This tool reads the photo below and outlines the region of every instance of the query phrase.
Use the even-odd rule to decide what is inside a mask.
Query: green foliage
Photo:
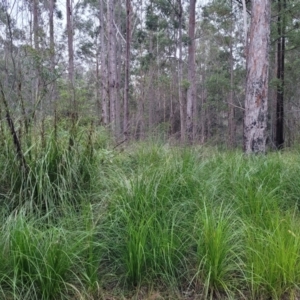
[[[2,299],[60,299],[112,297],[120,289],[125,299],[128,293],[148,287],[168,292],[167,298],[181,299],[193,289],[195,298],[237,298],[258,299],[292,297],[299,293],[300,275],[300,231],[298,202],[300,187],[298,177],[300,165],[299,152],[272,153],[265,157],[247,157],[238,152],[221,153],[214,148],[206,147],[181,148],[147,141],[128,145],[122,151],[110,149],[105,130],[91,125],[84,127],[75,127],[73,147],[69,148],[69,133],[63,125],[57,126],[57,135],[47,130],[42,137],[39,130],[33,130],[22,143],[29,169],[26,179],[19,171],[19,165],[8,135],[0,152],[1,209],[2,225],[0,229],[0,294]]]
[[[8,142],[2,152],[3,161],[7,161],[2,166],[4,172],[9,172],[9,175],[3,177],[1,194],[8,194],[11,200],[10,206],[14,209],[17,205],[24,204],[30,209],[41,209],[47,212],[53,209],[57,209],[61,204],[61,198],[65,201],[76,205],[80,200],[82,193],[90,193],[98,173],[97,164],[102,158],[100,150],[97,155],[94,149],[104,148],[108,137],[102,130],[95,132],[93,127],[89,127],[88,134],[83,135],[84,131],[76,129],[75,144],[70,150],[69,143],[70,132],[58,128],[59,132],[58,136],[53,130],[46,135],[33,132],[30,134],[37,134],[35,140],[24,137],[28,147],[24,155],[28,168],[27,172],[20,171],[18,159],[13,153],[8,151],[9,147],[13,148],[12,142]],[[6,139],[10,140],[11,138],[8,134]]]
[[[157,31],[158,29],[158,25],[159,17],[156,15],[148,13],[147,16],[146,21],[146,25],[147,29],[153,31]]]
[[[186,91],[187,91],[190,85],[190,82],[188,80],[184,79],[185,80],[182,80],[181,84],[183,89]]]
[[[5,228],[7,232],[7,254],[9,258],[9,263],[12,267],[12,282],[6,281],[13,289],[29,291],[35,294],[32,299],[56,299],[66,288],[67,278],[71,268],[73,257],[76,253],[76,249],[71,247],[75,245],[65,236],[68,232],[55,228],[46,229],[43,225],[39,228],[37,224],[27,219],[21,214],[15,217],[11,217]]]
[[[269,221],[267,227],[263,228],[255,226],[247,226],[246,247],[246,270],[247,280],[254,298],[262,297],[271,297],[274,299],[281,299],[282,295],[287,295],[292,298],[300,279],[299,264],[299,221],[292,212],[288,212],[284,214],[267,212],[264,217]]]
[[[239,267],[238,265],[240,256],[243,250],[241,246],[241,232],[239,229],[240,225],[232,208],[233,207],[225,207],[222,205],[216,209],[212,207],[208,207],[205,201],[203,207],[198,213],[196,225],[196,233],[198,234],[197,247],[197,261],[199,266],[199,270],[197,274],[197,279],[204,281],[206,299],[210,293],[211,294],[221,292],[225,292],[229,295],[235,283],[235,278],[234,273],[236,273]]]

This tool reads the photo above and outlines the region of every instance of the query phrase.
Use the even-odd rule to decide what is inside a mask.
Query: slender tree
[[[33,0],[33,28],[34,42],[34,46],[37,51],[39,48],[39,28],[38,11],[38,0]]]
[[[178,67],[178,94],[180,114],[180,124],[181,142],[185,142],[185,129],[186,131],[185,124],[185,105],[184,101],[182,85],[183,75],[183,70],[182,49],[182,29],[183,25],[182,22],[183,16],[183,12],[182,1],[178,0],[178,31],[179,37],[178,46],[179,50]]]
[[[103,125],[107,125],[109,123],[108,98],[108,88],[107,67],[107,51],[105,35],[106,29],[105,24],[106,24],[104,16],[104,0],[99,0],[99,10],[100,32],[100,40],[101,50],[100,54],[101,68],[101,91],[102,111],[101,115],[102,123]]]
[[[285,61],[284,63],[285,57],[285,16],[286,0],[277,0],[278,11],[277,24],[278,37],[277,42],[277,81],[276,108],[276,112],[275,135],[274,142],[277,149],[283,148],[284,144],[284,69]]]
[[[74,47],[73,42],[74,38],[73,17],[72,0],[66,0],[67,26],[68,53],[68,82],[69,102],[70,112],[72,120],[72,125],[70,133],[69,144],[69,149],[71,149],[74,144],[75,126],[76,121],[78,112],[77,110],[75,98],[75,93],[74,70]]]
[[[194,117],[195,103],[196,95],[195,72],[195,18],[196,0],[190,0],[189,15],[189,35],[188,58],[188,76],[189,86],[187,92],[187,104],[186,125],[186,129],[188,141],[191,143],[193,141],[195,130]]]
[[[107,3],[108,19],[107,23],[108,37],[108,69],[109,67],[108,75],[108,79],[109,83],[108,84],[109,92],[110,114],[110,124],[113,135],[117,135],[116,112],[117,90],[117,78],[116,55],[116,32],[114,19],[115,13],[115,0],[108,0]]]
[[[73,17],[72,4],[71,0],[66,0],[67,23],[67,29],[68,51],[68,72],[69,96],[70,108],[72,112],[73,117],[75,116],[76,108],[75,97],[74,76],[74,49],[73,42],[74,38]]]
[[[55,72],[55,48],[54,29],[54,16],[55,0],[50,0],[49,3],[49,30],[50,50],[50,56],[51,66],[51,70],[52,76]],[[50,101],[53,102],[55,101],[57,91],[56,80],[53,80],[51,85],[51,89],[50,93],[51,93],[50,97]]]
[[[36,51],[35,57],[38,58],[39,54],[39,13],[38,0],[33,0],[33,29],[34,47]],[[40,76],[40,64],[39,59],[36,59],[35,66],[35,76],[33,86],[33,90],[34,98],[33,96],[34,103],[34,107],[36,106],[39,100],[39,96]]]
[[[253,0],[252,3],[250,32],[249,37],[249,43],[247,59],[247,74],[246,93],[245,104],[244,127],[244,151],[247,153],[264,153],[266,149],[267,109],[268,87],[269,48],[270,32],[270,0]]]
[[[235,112],[233,94],[233,89],[234,89],[233,85],[234,77],[234,68],[233,47],[233,28],[234,24],[233,19],[233,5],[232,0],[231,1],[231,12],[230,33],[229,49],[230,71],[230,89],[229,93],[228,110],[228,140],[227,144],[229,148],[233,148],[235,143],[235,119],[234,121]]]
[[[125,83],[124,104],[124,111],[123,128],[124,138],[126,138],[129,132],[128,133],[129,127],[129,93],[130,71],[130,55],[131,33],[131,0],[126,0],[126,50],[125,71]]]

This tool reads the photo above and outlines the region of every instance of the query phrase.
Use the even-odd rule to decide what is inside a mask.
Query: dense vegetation
[[[21,138],[27,168],[21,168],[13,147],[12,140],[7,128],[1,126],[0,169],[0,190],[2,222],[0,229],[0,299],[210,299],[294,299],[299,292],[300,274],[300,220],[298,202],[300,191],[299,175],[300,165],[300,154],[295,150],[261,156],[248,157],[238,151],[221,151],[208,145],[185,148],[160,142],[159,139],[119,145],[115,148],[102,128],[96,128],[92,125],[72,129],[72,146],[67,124],[53,125],[50,120]]]

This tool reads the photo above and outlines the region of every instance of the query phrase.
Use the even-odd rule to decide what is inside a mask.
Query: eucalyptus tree
[[[40,36],[39,29],[39,14],[40,16],[39,9],[39,4],[38,0],[32,0],[33,4],[33,10],[32,8],[33,14],[33,28],[34,44],[34,48],[38,56],[39,50],[39,34]],[[37,61],[36,68],[36,76],[33,89],[34,93],[34,103],[37,104],[39,100],[40,80],[41,82],[40,75],[40,70],[39,61]]]
[[[189,84],[187,92],[187,104],[186,125],[186,129],[188,141],[191,142],[195,139],[196,126],[195,113],[196,100],[195,65],[195,29],[196,21],[195,23],[196,5],[196,0],[190,0],[189,11],[189,35],[188,58],[188,78]]]
[[[101,73],[100,77],[101,97],[101,116],[102,122],[105,126],[109,123],[108,104],[109,99],[108,98],[108,91],[107,68],[108,68],[107,61],[107,41],[105,37],[106,27],[105,28],[106,22],[104,16],[104,2],[103,0],[99,0],[99,21],[100,27],[99,31],[100,39],[100,61],[101,67],[100,69]],[[100,109],[100,105],[99,103],[99,107]]]
[[[178,8],[177,10],[178,22],[178,50],[179,54],[178,61],[178,100],[180,108],[180,132],[181,142],[185,142],[185,106],[183,94],[183,88],[182,84],[183,80],[183,49],[182,41],[183,21],[183,9],[182,2],[181,0],[177,0],[177,4]]]
[[[110,117],[110,124],[112,132],[116,137],[120,132],[119,123],[119,119],[116,112],[118,97],[117,74],[116,48],[116,39],[115,16],[115,0],[107,0],[107,24],[108,46],[108,79],[109,99],[110,107],[109,105]]]
[[[55,57],[55,38],[54,33],[55,35],[54,22],[54,16],[56,5],[56,0],[49,0],[48,2],[49,22],[49,43],[50,61],[52,78],[54,78],[56,62]],[[50,89],[50,101],[56,105],[57,89],[56,81],[55,78],[52,82]]]
[[[76,106],[75,97],[74,66],[74,37],[73,16],[73,11],[72,0],[66,0],[66,7],[67,33],[68,55],[68,73],[69,95],[69,99],[70,109],[72,112],[73,116],[75,116]]]
[[[124,137],[127,138],[129,129],[129,96],[130,74],[130,64],[131,36],[131,17],[132,13],[131,0],[126,0],[126,48],[125,69],[125,79],[124,106],[123,131]]]
[[[244,151],[247,153],[265,153],[266,149],[266,141],[268,98],[268,86],[269,64],[270,22],[270,0],[252,0],[251,19],[251,23],[249,35],[249,44],[247,56],[247,78],[245,104],[244,129]]]

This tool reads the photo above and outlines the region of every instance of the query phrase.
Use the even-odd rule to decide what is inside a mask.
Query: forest
[[[0,216],[0,299],[7,300],[122,300],[201,300],[212,299],[277,300],[300,299],[300,113],[300,92],[298,81],[300,62],[300,0],[31,0],[3,0],[0,4]]]

